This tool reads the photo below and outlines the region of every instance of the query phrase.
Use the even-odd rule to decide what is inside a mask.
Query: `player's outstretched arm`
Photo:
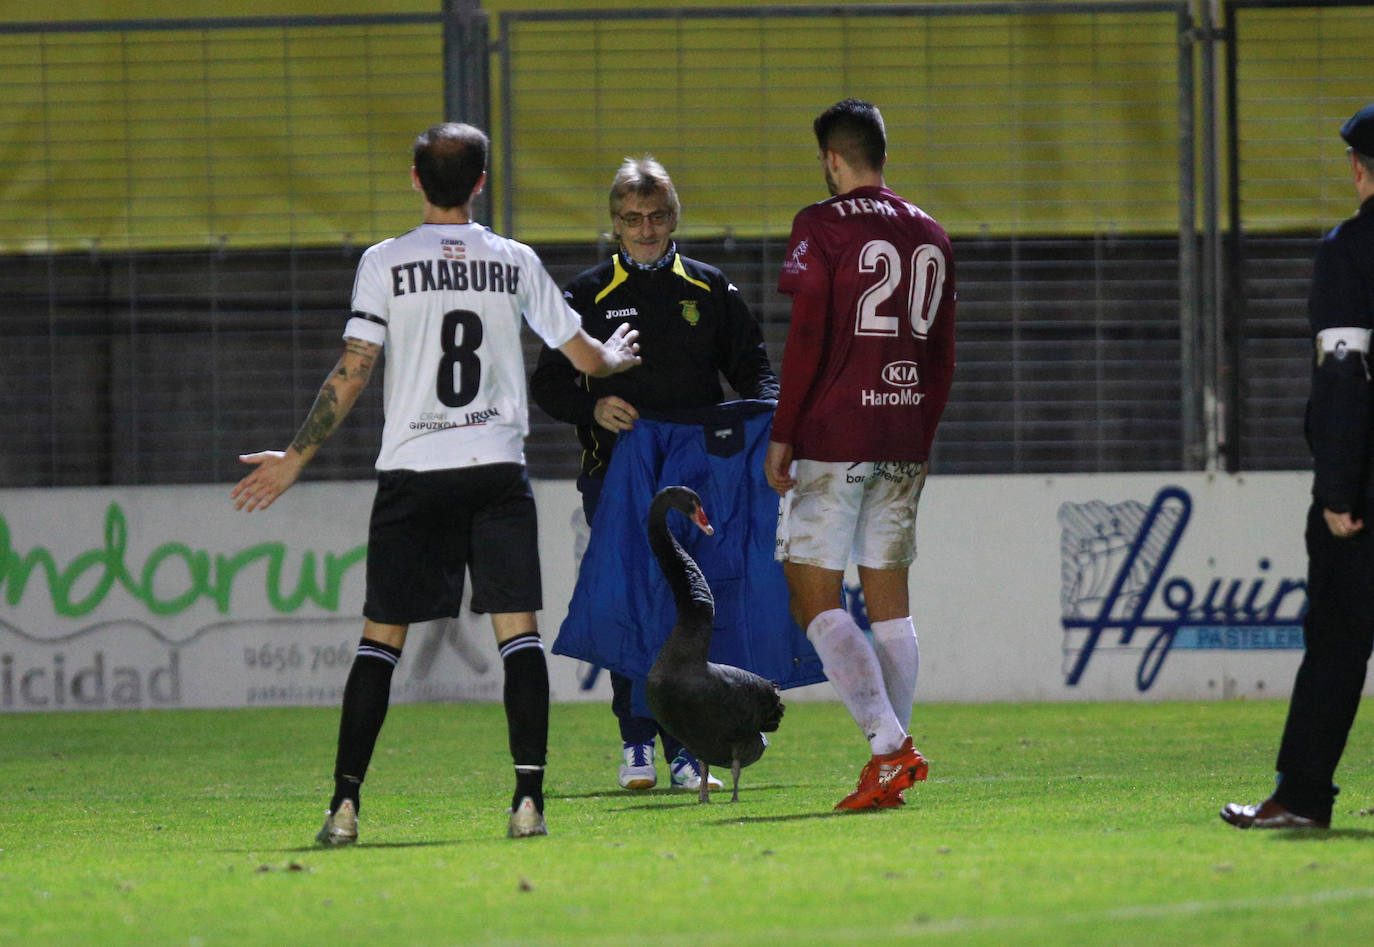
[[[605,342],[599,342],[583,329],[558,348],[578,370],[594,377],[603,377],[627,370],[641,364],[637,340],[639,332],[623,322]]]
[[[305,421],[286,451],[263,451],[240,455],[240,460],[254,467],[253,471],[239,481],[231,492],[236,508],[250,512],[266,508],[295,482],[305,466],[346,417],[370,379],[381,345],[347,337],[344,352],[330,375],[323,384]]]

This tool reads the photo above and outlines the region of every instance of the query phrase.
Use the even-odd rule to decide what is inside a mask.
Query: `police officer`
[[[598,337],[624,322],[639,331],[639,344],[649,370],[625,372],[613,385],[579,372],[559,350],[544,345],[531,381],[532,399],[553,418],[574,424],[583,450],[578,486],[589,525],[597,506],[610,456],[620,432],[632,429],[641,412],[705,407],[723,402],[722,374],[742,399],[777,400],[778,386],[759,327],[737,288],[716,268],[679,254],[672,236],[680,216],[680,203],[671,178],[657,159],[645,156],[625,159],[614,177],[609,195],[610,221],[619,246],[609,259],[575,277],[565,288],[565,299],[581,315],[586,332]],[[633,713],[632,681],[612,672],[613,709],[620,723],[623,757],[617,776],[621,789],[650,789],[658,782],[654,756],[656,732],[662,739],[663,758],[669,763],[671,783],[675,788],[698,789],[701,777],[697,761],[651,719]],[[710,776],[712,789],[720,783]]]
[[[1306,433],[1314,459],[1313,501],[1306,526],[1309,610],[1304,620],[1305,654],[1296,676],[1276,766],[1278,777],[1275,793],[1257,805],[1228,804],[1220,813],[1225,821],[1240,828],[1328,828],[1338,787],[1332,781],[1358,707],[1374,638],[1374,528],[1374,487],[1374,394],[1371,390],[1370,338],[1374,320],[1374,103],[1361,108],[1340,130],[1348,148],[1355,188],[1362,203],[1358,213],[1329,232],[1317,253],[1308,312],[1315,341],[1311,395],[1307,407]]]

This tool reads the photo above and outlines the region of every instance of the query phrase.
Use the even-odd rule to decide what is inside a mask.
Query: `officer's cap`
[[[1341,137],[1359,153],[1369,156],[1374,156],[1374,103],[1367,105],[1354,114],[1340,129]]]

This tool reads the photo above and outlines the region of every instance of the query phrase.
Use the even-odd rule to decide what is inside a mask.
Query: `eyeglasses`
[[[672,219],[672,212],[665,210],[661,210],[646,214],[634,212],[617,215],[618,219],[629,228],[639,227],[646,219],[655,227],[663,226]]]

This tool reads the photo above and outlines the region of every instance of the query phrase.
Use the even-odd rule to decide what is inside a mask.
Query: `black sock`
[[[521,799],[528,797],[532,799],[537,810],[542,814],[544,807],[542,788],[543,784],[544,767],[527,766],[523,767],[517,766],[515,770],[516,780],[516,788],[512,798],[511,807],[512,811],[518,806]]]
[[[541,639],[536,631],[532,631],[516,636],[500,644],[499,648],[505,669],[504,702],[508,725],[510,751],[516,768],[516,788],[512,803],[513,810],[524,796],[531,796],[537,809],[543,811],[542,782],[546,762],[549,708],[549,687],[547,665]]]
[[[360,787],[366,774],[379,732],[387,715],[392,674],[401,654],[397,648],[363,637],[360,641],[346,684],[342,706],[335,771],[335,789],[329,809],[334,813],[344,799],[350,799],[357,811],[360,807]]]
[[[337,811],[341,803],[346,799],[353,802],[355,815],[360,807],[360,787],[362,782],[362,778],[351,776],[341,776],[336,774],[334,792],[328,809],[331,814]]]

